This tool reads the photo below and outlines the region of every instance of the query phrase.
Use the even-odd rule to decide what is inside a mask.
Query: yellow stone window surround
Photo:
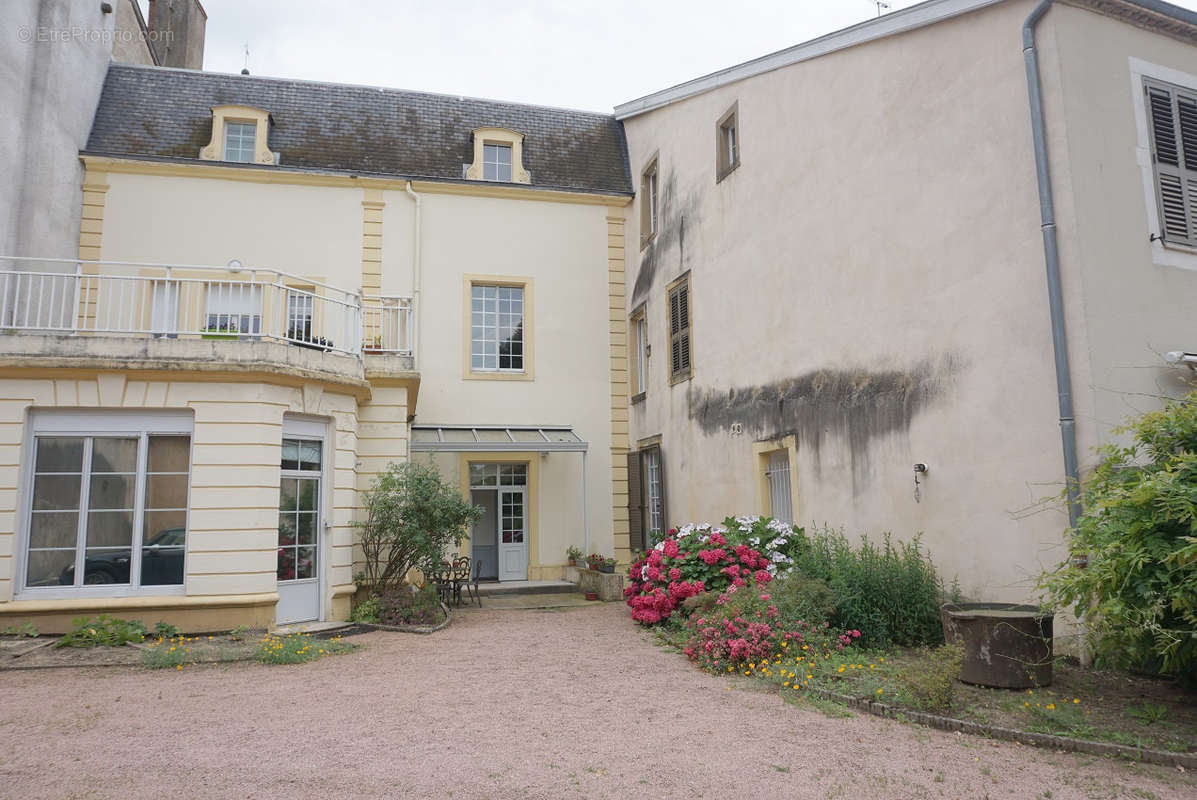
[[[212,137],[209,144],[200,149],[199,156],[200,160],[225,161],[225,133],[226,123],[234,122],[255,124],[255,146],[253,163],[261,165],[273,165],[277,163],[278,154],[268,150],[269,112],[258,108],[240,105],[221,105],[212,107]]]
[[[522,150],[523,134],[506,128],[486,127],[473,130],[473,162],[466,170],[465,177],[469,180],[484,181],[484,164],[483,149],[485,144],[510,146],[512,161],[512,183],[531,184],[531,174],[524,168],[522,160]]]

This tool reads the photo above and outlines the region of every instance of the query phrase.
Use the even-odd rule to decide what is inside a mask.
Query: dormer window
[[[280,163],[278,154],[268,149],[269,130],[271,122],[269,112],[258,108],[236,105],[226,105],[212,107],[212,133],[210,143],[199,150],[199,158],[203,160],[228,162],[242,164],[272,165]]]
[[[224,160],[239,163],[254,163],[255,137],[256,126],[252,123],[237,122],[226,122],[225,129]]]
[[[483,166],[484,180],[491,181],[512,182],[512,145],[484,143],[483,151],[484,155]]]
[[[473,163],[464,166],[464,176],[467,180],[531,184],[531,174],[523,167],[523,149],[524,135],[512,130],[503,128],[478,128],[473,131]]]

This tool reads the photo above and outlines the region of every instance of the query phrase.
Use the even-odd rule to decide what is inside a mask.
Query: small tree
[[[1164,408],[1130,421],[1121,431],[1134,436],[1129,446],[1109,445],[1098,450],[1102,460],[1084,484],[1085,511],[1069,533],[1070,549],[1075,557],[1042,577],[1049,604],[1071,608],[1086,621],[1096,655],[1107,663],[1174,674],[1186,682],[1197,683],[1197,391],[1182,400],[1167,402]]]
[[[364,522],[358,523],[365,562],[365,582],[377,596],[400,585],[409,571],[440,559],[449,545],[457,547],[465,536],[465,529],[481,516],[482,510],[469,504],[445,481],[435,467],[407,463],[399,465],[392,464],[376,479],[372,488],[362,496],[367,514]]]

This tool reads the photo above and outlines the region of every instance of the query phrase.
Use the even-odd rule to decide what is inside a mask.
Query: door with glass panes
[[[320,569],[321,533],[323,528],[322,505],[323,439],[284,437],[282,447],[277,560],[278,602],[276,617],[279,624],[316,620],[320,618]]]
[[[527,499],[526,495],[527,465],[523,463],[484,464],[470,463],[471,503],[483,509],[483,515],[471,528],[471,554],[474,562],[478,564],[479,576],[501,581],[526,580],[528,571]]]

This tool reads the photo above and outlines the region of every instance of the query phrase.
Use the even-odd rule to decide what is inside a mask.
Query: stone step
[[[558,580],[539,580],[529,581],[481,582],[478,587],[479,594],[483,596],[558,593],[578,592],[578,587],[576,583]]]

